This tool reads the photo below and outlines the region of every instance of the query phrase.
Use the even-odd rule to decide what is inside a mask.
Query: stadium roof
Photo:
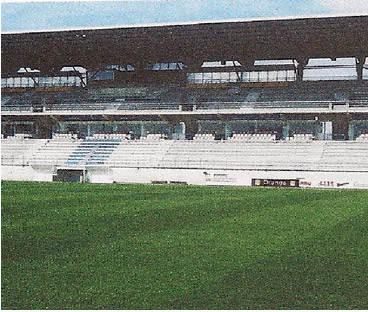
[[[108,64],[130,64],[142,69],[147,63],[180,61],[189,66],[199,66],[204,61],[237,60],[243,64],[251,63],[256,59],[293,59],[368,56],[368,16],[345,16],[340,17],[304,18],[217,22],[149,26],[70,30],[26,33],[12,33],[2,34],[2,73],[14,72],[21,67],[37,68],[47,72],[59,70],[64,66],[81,66],[91,69],[96,69]]]

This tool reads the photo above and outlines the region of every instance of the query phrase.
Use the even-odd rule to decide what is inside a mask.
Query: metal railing
[[[170,103],[166,102],[162,103],[115,103],[79,103],[72,104],[70,103],[50,104],[43,106],[28,106],[12,104],[1,105],[2,111],[29,112],[41,112],[64,111],[76,112],[91,111],[132,111],[161,110],[184,111],[206,110],[249,109],[269,109],[292,108],[300,109],[317,108],[329,109],[332,110],[338,108],[363,108],[368,107],[368,100],[333,101],[270,101],[236,102],[215,102],[181,103]]]

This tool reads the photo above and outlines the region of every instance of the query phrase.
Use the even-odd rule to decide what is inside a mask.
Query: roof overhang
[[[167,25],[142,25],[138,27],[122,27],[22,33],[10,33],[2,34],[2,73],[11,73],[22,67],[38,68],[42,71],[49,72],[60,70],[64,66],[81,66],[91,69],[96,69],[108,64],[131,64],[138,68],[143,68],[147,63],[180,61],[191,67],[197,67],[204,61],[237,60],[243,64],[248,64],[257,59],[292,59],[354,57],[368,55],[368,16],[342,16],[338,17],[304,18],[214,22]]]

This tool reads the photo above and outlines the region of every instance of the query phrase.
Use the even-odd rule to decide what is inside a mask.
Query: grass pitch
[[[305,190],[178,186],[69,184],[2,182],[2,309],[9,309],[368,309],[368,191]]]

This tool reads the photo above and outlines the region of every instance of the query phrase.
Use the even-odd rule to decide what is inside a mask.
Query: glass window
[[[295,71],[291,70],[287,70],[289,71],[286,71],[286,80],[289,81],[295,81],[296,79],[296,75]]]
[[[249,72],[249,82],[258,82],[259,80],[259,72],[256,72],[252,71],[254,72]]]
[[[263,82],[267,82],[268,80],[268,72],[266,71],[257,72],[259,73],[259,80],[257,81]]]
[[[53,82],[53,77],[46,77],[46,86],[52,86]]]
[[[268,81],[278,81],[278,71],[269,71],[268,74]]]
[[[242,81],[245,82],[249,82],[249,72],[242,72]]]
[[[212,73],[203,73],[203,83],[211,83],[212,79]]]
[[[21,78],[20,77],[16,77],[15,79],[14,77],[14,87],[20,87],[21,85]]]
[[[60,77],[60,82],[61,86],[66,86],[67,84],[67,77]]]
[[[28,78],[28,86],[30,87],[34,87],[35,85],[35,83],[33,79],[29,77]]]
[[[177,63],[169,63],[168,65],[168,69],[173,70],[177,69]]]
[[[28,81],[28,77],[21,77],[21,86],[24,87],[28,87],[29,85]]]
[[[195,75],[195,83],[203,83],[203,74],[201,73],[197,73],[193,74]]]
[[[219,72],[214,72],[212,75],[212,82],[215,83],[221,83],[222,81],[221,77],[221,73]]]
[[[219,72],[221,73],[216,73],[216,75],[214,75],[214,79],[217,79],[219,83],[223,83],[227,82],[229,78],[229,74],[225,72]]]
[[[189,73],[188,72],[187,77],[188,82],[193,83],[194,83],[195,78],[195,74],[193,73]]]
[[[45,77],[38,77],[38,84],[41,88],[42,87],[45,85]]]
[[[160,70],[160,63],[156,63],[152,66],[152,70]]]
[[[230,72],[229,75],[229,82],[237,82],[238,80],[238,74],[235,72]]]
[[[277,74],[277,81],[286,81],[287,79],[287,71],[283,70],[284,71],[278,71]]]

